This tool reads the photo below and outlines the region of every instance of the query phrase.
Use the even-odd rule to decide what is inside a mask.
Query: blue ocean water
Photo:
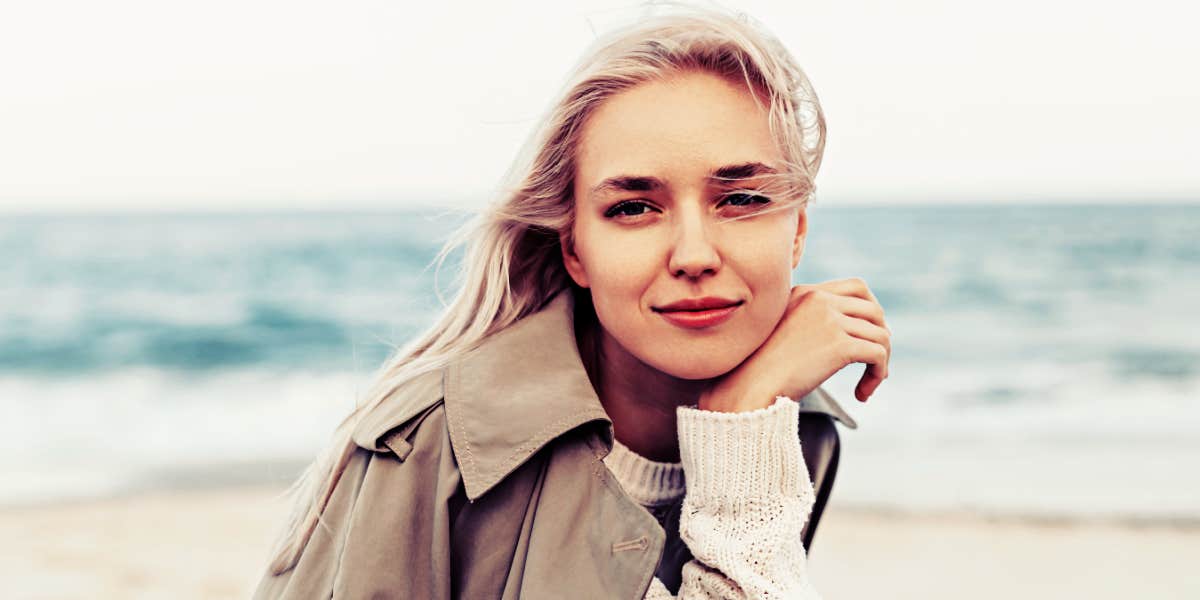
[[[809,237],[795,283],[859,276],[866,280],[884,307],[894,335],[890,377],[867,405],[852,398],[863,365],[850,365],[825,384],[860,423],[859,430],[842,430],[844,447],[834,500],[862,506],[909,510],[970,510],[1012,514],[1200,520],[1200,270],[1200,205],[815,206],[809,208]],[[389,213],[170,215],[49,215],[6,217],[0,221],[0,398],[6,417],[0,425],[0,504],[99,494],[187,479],[285,479],[318,449],[390,351],[430,324],[440,305],[435,284],[448,299],[453,283],[453,258],[436,278],[430,263],[449,232],[467,216],[452,212],[410,211]]]

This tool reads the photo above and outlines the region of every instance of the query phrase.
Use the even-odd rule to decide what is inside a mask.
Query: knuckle
[[[810,304],[814,302],[820,302],[822,290],[810,289],[794,297],[791,301],[797,304]]]
[[[844,323],[849,318],[843,313],[827,302],[821,304],[826,324],[835,325],[840,329],[845,329]]]

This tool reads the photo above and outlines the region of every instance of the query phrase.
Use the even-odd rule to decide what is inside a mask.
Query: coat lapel
[[[490,337],[481,347],[448,366],[445,372],[445,403],[450,437],[459,463],[467,498],[473,503],[537,455],[543,458],[527,468],[540,471],[520,535],[509,579],[519,582],[519,598],[561,598],[568,589],[572,598],[641,598],[653,577],[666,536],[655,519],[628,496],[602,461],[613,446],[613,427],[586,373],[575,338],[573,293],[568,288],[555,295],[543,309]]]
[[[451,440],[459,462],[467,495],[473,501],[485,493],[549,442],[568,431],[587,423],[609,430],[610,441],[612,424],[591,384],[579,354],[574,335],[573,298],[571,290],[562,290],[544,308],[488,338],[483,345],[447,367],[444,392]]]

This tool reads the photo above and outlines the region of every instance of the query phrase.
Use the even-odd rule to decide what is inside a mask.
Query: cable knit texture
[[[662,522],[663,511],[684,493],[679,534],[695,558],[684,565],[679,595],[674,597],[659,579],[653,578],[644,600],[693,599],[788,599],[821,600],[808,578],[801,533],[816,500],[798,440],[799,404],[786,396],[777,396],[773,405],[752,411],[733,413],[701,410],[695,407],[677,407],[677,421],[681,463],[660,463],[641,457],[617,441],[605,461],[629,495]]]

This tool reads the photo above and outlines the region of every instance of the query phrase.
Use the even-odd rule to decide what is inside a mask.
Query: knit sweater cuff
[[[811,487],[798,436],[799,403],[786,396],[777,396],[772,405],[756,410],[732,413],[704,410],[686,406],[676,407],[681,460],[686,476],[687,496],[694,501],[737,501],[781,495],[792,497],[802,497],[806,487]]]

